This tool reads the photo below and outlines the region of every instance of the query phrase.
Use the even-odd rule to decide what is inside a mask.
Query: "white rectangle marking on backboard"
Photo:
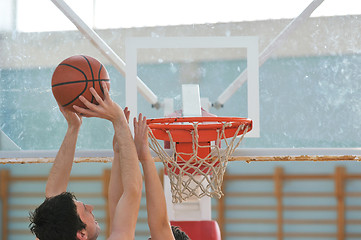
[[[199,85],[197,84],[183,84],[182,87],[182,96],[183,112],[183,116],[186,117],[198,117],[202,116],[201,111],[201,105],[199,89]]]
[[[132,81],[136,82],[137,70],[137,50],[140,49],[163,48],[238,48],[247,48],[247,73],[248,89],[247,93],[248,97],[248,111],[247,116],[241,116],[251,118],[253,122],[253,130],[246,134],[246,137],[260,137],[260,117],[259,94],[259,63],[258,59],[259,55],[258,44],[258,37],[254,36],[239,36],[237,37],[158,37],[134,37],[126,39],[126,59],[126,81]],[[128,102],[129,101],[137,101],[136,97],[126,97],[127,101],[127,105],[135,106],[136,104]],[[134,95],[134,90],[129,91],[131,92],[126,91],[126,95]],[[135,111],[134,114],[138,114]]]

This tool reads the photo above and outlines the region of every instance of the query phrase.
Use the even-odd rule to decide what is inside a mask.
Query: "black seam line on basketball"
[[[101,63],[98,73],[98,80],[100,77],[101,71],[103,67],[103,66]],[[99,82],[98,81],[99,85],[101,91],[104,97],[104,90],[100,81]]]
[[[95,88],[94,75],[92,67],[89,61],[86,56],[82,55],[83,58],[87,61],[89,68],[91,72],[92,79],[91,80],[93,84],[93,88]],[[95,98],[94,98],[93,94],[90,102],[93,103],[94,103]]]
[[[69,105],[78,99],[85,91],[84,89],[84,91],[79,94],[79,95],[69,102],[66,104],[61,106],[64,107],[65,107]],[[88,81],[84,81],[82,82],[86,82],[86,86],[87,88]],[[99,83],[100,81],[110,81],[108,80],[101,80],[99,81],[98,79]],[[93,99],[93,96],[92,97]]]
[[[68,66],[73,68],[77,70],[83,74],[86,81],[85,82],[86,84],[82,92],[75,97],[74,99],[67,103],[68,104],[63,105],[63,107],[65,107],[69,105],[75,101],[77,99],[86,91],[88,84],[88,79],[85,73],[80,69],[76,67],[69,64],[59,64],[61,65]]]
[[[87,82],[87,80],[77,80],[79,81],[75,81],[60,83],[52,85],[52,87],[56,87],[69,84],[80,83]],[[111,80],[107,79],[98,79],[93,81],[99,82],[106,81],[104,82],[108,82]]]

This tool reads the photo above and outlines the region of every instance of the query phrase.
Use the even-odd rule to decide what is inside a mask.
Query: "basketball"
[[[92,87],[96,90],[100,97],[104,97],[103,93],[102,82],[105,81],[109,90],[110,82],[108,73],[104,66],[96,59],[90,56],[76,55],[63,60],[55,69],[52,78],[52,92],[58,104],[66,109],[76,112],[73,108],[73,104],[83,108],[88,108],[78,99],[82,94],[90,103],[98,104],[89,89]]]

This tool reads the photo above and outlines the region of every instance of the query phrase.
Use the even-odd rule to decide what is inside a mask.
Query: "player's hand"
[[[74,105],[73,108],[83,116],[88,117],[97,117],[109,120],[114,124],[119,122],[126,123],[126,118],[124,113],[121,107],[110,98],[109,92],[105,82],[102,82],[102,86],[104,91],[104,100],[100,97],[94,88],[90,88],[90,91],[99,105],[94,104],[88,101],[85,97],[81,96],[79,98],[84,104],[88,109],[82,108],[78,106]]]
[[[76,113],[66,109],[63,107],[59,105],[59,108],[61,112],[66,120],[68,124],[68,127],[74,127],[79,128],[81,126],[82,122],[82,115],[81,117],[79,113]]]
[[[139,114],[138,119],[134,117],[134,141],[136,148],[139,160],[143,163],[145,161],[149,159],[152,160],[150,153],[148,139],[148,127],[146,121],[146,117],[143,117],[142,114]]]

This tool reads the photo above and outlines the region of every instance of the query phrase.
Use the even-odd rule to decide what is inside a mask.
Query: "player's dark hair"
[[[189,236],[177,226],[171,226],[171,227],[175,240],[190,240]]]
[[[85,229],[86,225],[83,223],[78,214],[76,205],[74,201],[76,199],[74,195],[68,192],[63,193],[58,195],[50,198],[46,198],[44,202],[37,208],[36,208],[34,212],[30,212],[30,222],[29,227],[32,233],[36,235],[39,240],[76,240],[76,235],[79,230]]]

